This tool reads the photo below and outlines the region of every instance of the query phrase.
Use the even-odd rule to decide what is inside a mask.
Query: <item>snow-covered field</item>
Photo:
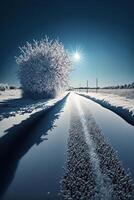
[[[10,90],[0,91],[0,102],[2,102],[6,100],[12,99],[16,99],[21,98],[22,94],[21,96],[21,90],[19,89],[8,89]]]
[[[89,92],[88,93],[84,92],[80,92],[78,93],[100,104],[105,107],[110,108],[108,109],[112,110],[118,114],[126,120],[127,120],[132,124],[134,124],[134,107],[133,88],[132,90],[128,90],[124,91],[120,89],[121,90],[108,90],[104,90],[108,92]]]
[[[67,92],[63,94],[56,98],[52,99],[35,100],[23,98],[22,99],[21,90],[8,90],[4,92],[1,92],[0,99],[0,130],[1,134],[0,137],[4,135],[8,129],[12,127],[12,126],[20,123],[25,120],[29,119],[29,121],[30,123],[37,118],[45,111],[53,106],[63,99],[67,94]]]
[[[98,88],[97,93],[101,94],[99,93],[104,94],[112,94],[120,96],[125,97],[128,99],[134,99],[134,89],[99,89]],[[96,89],[89,89],[88,92],[91,93],[96,93]],[[81,89],[80,92],[87,92],[87,90]]]
[[[109,94],[114,94],[120,96],[126,97],[128,99],[134,99],[134,89],[102,89],[97,92],[102,93],[100,92],[104,93]]]

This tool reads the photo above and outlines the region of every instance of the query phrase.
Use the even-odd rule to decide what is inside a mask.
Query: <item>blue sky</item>
[[[130,83],[134,81],[134,46],[133,48],[134,40],[134,13],[133,11],[134,5],[133,1],[127,0],[116,0],[111,1],[105,0],[88,0],[84,1],[80,0],[70,0],[66,1],[62,0],[28,0],[30,1],[22,0],[19,1],[15,0],[1,1],[0,23],[2,28],[0,34],[0,82],[5,82],[11,84],[19,85],[19,81],[17,78],[17,72],[18,66],[16,65],[14,57],[20,53],[18,47],[24,45],[26,41],[32,41],[33,38],[39,40],[47,35],[51,38],[59,38],[70,52],[75,52],[76,49],[79,49],[81,56],[80,62],[74,62],[74,70],[71,75],[70,80],[70,84],[73,86],[85,85],[87,79],[92,88],[95,84],[95,79],[98,78],[100,86],[115,85],[119,84]]]
[[[88,80],[91,87],[95,86],[95,79],[98,78],[100,86],[113,85],[122,84],[132,82],[134,81],[134,65],[133,67],[134,61],[132,55],[131,49],[129,45],[129,38],[128,41],[125,34],[121,36],[117,33],[113,32],[112,37],[108,32],[104,32],[104,30],[103,30],[103,34],[101,34],[102,32],[98,30],[95,33],[91,33],[86,41],[83,39],[82,43],[78,45],[78,50],[81,55],[81,60],[73,63],[74,65],[74,70],[71,76],[71,84],[77,86],[81,84],[82,86],[86,85],[86,80]],[[97,32],[96,36],[95,34]]]

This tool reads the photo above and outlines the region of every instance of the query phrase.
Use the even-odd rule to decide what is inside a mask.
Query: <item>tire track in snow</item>
[[[121,162],[118,158],[118,154],[106,140],[103,134],[98,126],[90,113],[90,108],[87,107],[85,103],[83,104],[82,102],[82,107],[84,110],[85,117],[87,121],[88,131],[93,140],[96,145],[96,150],[100,163],[100,168],[102,173],[111,179],[114,195],[113,199],[124,200],[133,200],[134,198],[134,186],[132,178],[130,173],[125,171]]]
[[[100,164],[98,156],[96,152],[96,148],[94,142],[91,137],[88,130],[87,123],[83,110],[78,99],[76,97],[75,99],[75,103],[76,101],[77,108],[79,112],[79,116],[81,121],[85,136],[85,140],[88,146],[89,150],[89,155],[91,159],[92,167],[93,172],[95,176],[96,186],[95,200],[96,199],[109,200],[113,199],[112,194],[113,193],[111,181],[105,174],[105,176],[101,173]]]
[[[88,147],[85,141],[85,137],[84,133],[80,119],[78,115],[78,113],[72,111],[71,114],[71,126],[69,132],[68,144],[67,157],[66,163],[65,172],[64,176],[61,181],[61,192],[60,190],[61,199],[70,200],[94,199],[95,189],[95,180],[93,176],[91,162],[90,163],[89,151]]]

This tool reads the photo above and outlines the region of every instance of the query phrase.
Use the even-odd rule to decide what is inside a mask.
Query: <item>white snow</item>
[[[114,94],[118,96],[122,96],[127,98],[130,99],[134,99],[134,89],[133,88],[129,89],[124,89],[126,88],[122,89],[118,88],[119,89],[103,89],[101,88],[97,90],[97,93],[106,94]],[[96,89],[93,89],[89,88],[88,91],[88,93],[96,93]],[[87,93],[87,89],[79,89],[79,92],[83,92]]]
[[[124,170],[123,166],[118,158],[118,154],[112,147],[104,136],[102,131],[96,123],[90,111],[90,105],[94,103],[88,100],[88,99],[81,97],[72,93],[71,97],[72,109],[70,110],[71,116],[70,121],[70,125],[68,143],[67,156],[65,166],[65,171],[61,181],[61,188],[60,192],[61,196],[61,199],[69,200],[74,199],[82,199],[101,200],[133,199],[134,195],[133,181],[130,174]],[[115,115],[112,113],[113,117]],[[109,111],[106,112],[109,113]]]
[[[18,103],[17,107],[15,107],[14,102],[9,103],[9,105],[7,108],[6,106],[0,110],[4,111],[0,113],[0,137],[1,137],[6,133],[8,129],[17,124],[20,124],[22,121],[32,117],[30,116],[36,113],[40,113],[40,111],[45,111],[49,108],[53,106],[58,102],[64,98],[67,94],[69,92],[63,92],[59,97],[52,99],[46,99],[39,101],[27,100],[29,99],[25,100],[25,99],[19,102],[16,103]],[[7,103],[8,105],[8,99],[10,102],[10,98],[11,100],[15,99],[14,100],[18,99],[19,100],[21,92],[22,91],[18,90],[17,93],[12,93],[12,90],[11,93],[4,93],[1,95],[1,99],[0,101],[2,105],[3,105]],[[28,104],[25,103],[27,103],[28,101]],[[30,102],[31,101],[31,104]]]
[[[110,185],[110,182],[107,176],[107,183],[105,183],[106,182],[106,178],[104,176],[101,172],[99,160],[98,156],[96,152],[97,147],[96,146],[92,139],[92,138],[89,133],[89,131],[87,125],[86,116],[85,118],[84,112],[81,105],[79,101],[76,96],[75,100],[76,106],[77,104],[77,109],[78,109],[81,122],[81,124],[82,124],[85,136],[85,140],[87,144],[88,148],[89,146],[90,157],[92,164],[94,173],[96,176],[96,182],[100,184],[97,184],[98,194],[96,194],[95,199],[99,199],[98,198],[105,200],[111,200],[111,193],[110,191],[111,189],[112,192],[112,185]],[[99,196],[100,197],[97,196],[101,194],[101,197]],[[105,180],[105,182],[104,182],[104,178]],[[109,191],[109,187],[110,189]]]
[[[88,97],[92,99],[93,97],[95,100],[99,100],[106,103],[110,104],[110,105],[115,107],[118,108],[120,107],[125,110],[125,109],[129,111],[128,112],[130,113],[130,115],[134,116],[134,99],[127,98],[124,96],[120,96],[115,94],[109,93],[111,94],[100,92],[102,93],[97,92],[99,93],[92,92],[88,93],[83,92],[79,92],[79,94],[83,94],[83,95]]]
[[[12,99],[16,99],[21,98],[22,95],[20,94],[22,93],[20,89],[7,89],[9,90],[1,91],[0,92],[0,102],[2,102],[6,100]]]

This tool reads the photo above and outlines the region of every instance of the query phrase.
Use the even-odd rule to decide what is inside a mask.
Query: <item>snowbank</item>
[[[12,99],[16,99],[21,98],[22,94],[21,96],[22,92],[20,89],[10,89],[12,90],[8,89],[8,90],[2,91],[0,91],[0,102],[2,102],[6,100]]]
[[[107,95],[111,94],[115,94],[114,95],[126,97],[128,99],[134,99],[134,90],[133,88],[129,89],[119,89],[121,88],[115,89],[103,89],[101,88],[97,90],[97,93],[100,94],[109,94]],[[96,89],[93,89],[89,88],[88,91],[88,93],[96,93]],[[79,89],[79,92],[86,93],[87,93],[87,89]]]
[[[34,120],[35,122],[40,117],[47,111],[67,97],[68,93],[69,92],[65,92],[57,98],[53,99],[38,101],[31,101],[31,105],[28,101],[29,104],[27,105],[22,103],[21,101],[19,102],[17,107],[12,107],[13,102],[9,106],[8,108],[6,107],[3,108],[3,112],[0,113],[0,137],[2,137],[7,131],[8,133],[8,129],[15,125],[20,124],[22,124],[26,126],[32,124]],[[16,99],[12,100],[12,101],[16,101],[14,100]],[[25,123],[21,123],[24,122],[25,120]],[[11,109],[10,107],[11,105]]]
[[[125,97],[114,94],[98,93],[91,92],[87,94],[87,93],[78,92],[80,93],[77,93],[92,100],[109,109],[113,111],[119,115],[123,118],[128,122],[133,125],[134,125],[134,99],[129,99]]]

